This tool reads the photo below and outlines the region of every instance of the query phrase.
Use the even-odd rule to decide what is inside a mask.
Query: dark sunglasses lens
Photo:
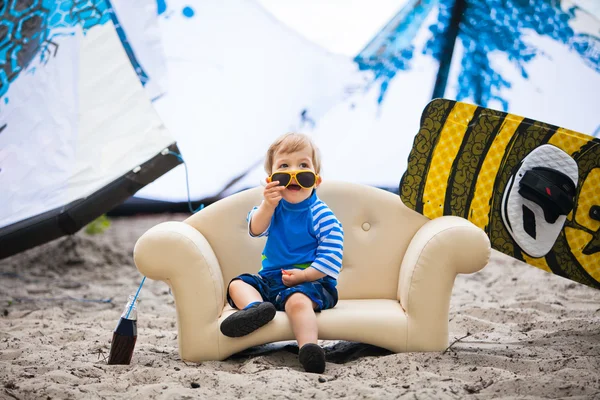
[[[302,186],[306,188],[309,188],[315,185],[316,178],[314,173],[310,172],[301,172],[296,175],[297,182]]]
[[[279,186],[287,186],[291,179],[290,175],[286,173],[274,173],[272,176],[272,181],[279,181]]]

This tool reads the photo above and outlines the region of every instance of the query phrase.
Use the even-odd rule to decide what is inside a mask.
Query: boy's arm
[[[268,236],[271,221],[275,208],[269,205],[263,201],[259,207],[254,207],[250,212],[247,217],[248,223],[248,227],[250,236],[257,237]]]
[[[282,192],[286,187],[280,186],[278,181],[268,182],[264,189],[263,194],[264,199],[259,207],[254,207],[247,217],[249,234],[253,237],[257,237],[268,236],[268,233],[273,215],[276,208],[282,198]]]
[[[327,274],[321,272],[312,266],[305,269],[298,269],[282,270],[282,280],[285,285],[289,287],[305,282],[312,282],[327,276]]]
[[[324,277],[328,275],[324,273],[311,266],[312,267],[306,268],[304,271],[303,269],[304,281],[309,282],[315,281]]]
[[[311,266],[303,270],[294,269],[283,271],[282,280],[286,286],[292,286],[302,282],[314,281],[327,276],[337,279],[342,266],[343,248],[344,235],[342,225],[328,208],[324,205],[319,209],[315,210],[313,218],[314,230],[319,244],[316,253],[316,257]]]
[[[312,270],[331,277],[337,279],[342,267],[344,232],[341,224],[330,209],[325,207],[315,211],[314,224],[314,229],[319,243],[316,254],[316,257],[310,268],[307,269],[307,274],[315,274]]]

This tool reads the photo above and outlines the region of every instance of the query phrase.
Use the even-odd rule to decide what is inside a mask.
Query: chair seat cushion
[[[345,340],[366,343],[382,347],[395,352],[406,351],[407,325],[407,316],[397,300],[375,299],[363,299],[361,300],[340,300],[334,308],[317,313],[317,321],[319,329],[319,339],[330,340]],[[246,336],[239,338],[231,338],[220,335],[219,342],[221,351],[229,355],[252,346],[273,342],[287,340],[294,340],[293,334],[289,320],[285,312],[277,312],[275,318],[265,326]],[[236,310],[227,305],[218,321],[219,324]]]

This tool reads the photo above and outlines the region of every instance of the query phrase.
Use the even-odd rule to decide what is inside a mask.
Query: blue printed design
[[[528,30],[566,45],[579,54],[589,67],[600,73],[600,38],[589,35],[575,33],[568,23],[575,17],[576,6],[564,11],[560,8],[560,2],[551,2],[547,0],[513,1],[487,0],[466,0],[466,8],[462,18],[459,33],[459,39],[462,43],[464,50],[458,82],[457,100],[471,99],[477,104],[485,106],[490,102],[495,100],[501,103],[506,112],[509,103],[501,96],[501,89],[511,87],[511,83],[504,79],[491,65],[488,55],[496,50],[507,54],[509,59],[520,71],[522,77],[528,79],[527,64],[542,54],[540,50],[527,43],[525,36]],[[440,41],[437,37],[440,33],[439,24],[431,27],[432,36],[424,52],[439,59],[440,49]],[[447,26],[454,0],[441,0],[440,9],[440,20]]]
[[[438,0],[410,0],[354,59],[360,70],[373,70],[374,76],[367,88],[378,82],[380,86],[380,93],[378,99],[379,105],[383,102],[389,83],[400,70],[410,70],[410,62],[414,51],[413,40],[429,13],[435,6]]]
[[[189,6],[187,6],[183,8],[182,13],[186,18],[191,18],[194,16],[195,12],[193,8]]]
[[[157,14],[160,15],[164,13],[166,11],[167,7],[166,0],[157,0]]]
[[[464,49],[458,81],[457,100],[468,99],[486,108],[491,101],[498,101],[506,111],[509,105],[507,100],[502,97],[501,90],[512,86],[490,63],[489,54],[495,51],[506,53],[510,61],[518,67],[523,77],[528,79],[527,64],[537,57],[543,55],[541,51],[527,42],[526,33],[531,31],[566,45],[580,56],[591,69],[600,73],[600,37],[575,32],[569,24],[579,9],[575,6],[563,11],[560,1],[540,0],[466,0],[465,9],[460,22],[458,37]],[[445,40],[444,36],[448,29],[455,0],[411,0],[355,58],[360,70],[372,70],[374,74],[371,84],[378,83],[380,87],[379,103],[383,102],[387,87],[398,71],[411,69],[410,61],[415,50],[412,43],[425,18],[436,5],[438,12],[437,21],[430,26],[431,37],[422,52],[439,60]]]
[[[73,35],[75,27],[81,27],[84,32],[97,25],[103,25],[111,19],[114,25],[130,61],[143,85],[145,85],[149,78],[138,61],[123,29],[108,0],[0,0],[0,96],[5,95],[11,82],[15,80],[23,70],[26,70],[37,55],[44,64],[48,62],[50,56],[55,56],[58,50],[58,45],[52,39],[62,35]]]
[[[49,11],[49,18],[48,27],[50,31],[59,28],[73,28],[79,25],[86,31],[96,25],[104,25],[110,18],[108,4],[103,0],[43,0],[44,5]],[[17,2],[22,0],[16,0]]]
[[[15,80],[23,70],[27,69],[31,62],[38,56],[42,62],[47,63],[50,56],[56,55],[59,46],[53,41],[56,36],[73,34],[68,30],[80,25],[85,31],[98,24],[103,24],[110,19],[105,0],[74,0],[70,1],[52,0],[0,0],[0,97],[6,93],[11,82]]]

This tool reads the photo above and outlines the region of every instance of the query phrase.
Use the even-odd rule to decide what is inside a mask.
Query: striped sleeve
[[[311,209],[313,217],[313,228],[319,243],[317,248],[316,257],[311,266],[323,273],[335,279],[337,279],[342,267],[343,249],[344,234],[342,226],[333,213],[322,201],[318,201]]]
[[[254,235],[251,231],[250,228],[250,224],[252,217],[252,216],[257,209],[258,211],[258,207],[253,207],[253,209],[248,213],[247,218],[248,228],[248,232],[251,237],[260,237],[267,236],[269,235],[270,225],[267,227],[265,231],[258,235]]]

